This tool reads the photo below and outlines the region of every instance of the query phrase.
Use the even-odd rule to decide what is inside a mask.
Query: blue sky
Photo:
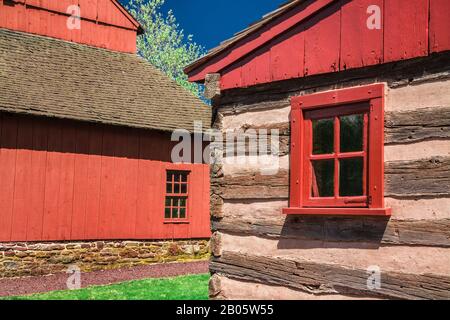
[[[163,10],[165,12],[172,9],[180,25],[185,31],[185,33],[194,35],[194,40],[208,49],[214,47],[224,40],[228,39],[236,32],[245,28],[251,23],[259,19],[265,14],[275,9],[281,4],[286,2],[286,0],[166,0]],[[127,0],[119,0],[126,5]]]

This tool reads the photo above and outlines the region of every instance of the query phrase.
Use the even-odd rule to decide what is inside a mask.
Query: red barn
[[[136,55],[136,36],[142,31],[138,22],[115,0],[76,0],[72,1],[0,0],[0,276],[39,274],[63,270],[68,263],[79,264],[82,269],[114,268],[136,264],[204,257],[208,254],[207,241],[210,235],[209,210],[209,166],[205,163],[172,163],[171,151],[178,141],[171,141],[171,133],[179,128],[194,132],[194,121],[201,121],[205,129],[209,128],[211,114],[209,107]],[[79,10],[80,18],[72,17],[72,10]]]
[[[450,18],[450,0],[297,0],[290,1],[215,49],[185,70],[192,81],[205,83],[214,108],[214,126],[226,134],[240,132],[256,139],[247,150],[226,150],[222,164],[216,163],[212,171],[213,258],[210,267],[212,274],[210,297],[221,299],[344,299],[367,298],[400,299],[450,299]],[[258,145],[268,139],[268,132],[278,137],[269,155]]]

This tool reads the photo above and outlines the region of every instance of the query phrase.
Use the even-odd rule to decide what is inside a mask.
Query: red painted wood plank
[[[61,152],[62,140],[62,130],[60,122],[48,122],[48,148],[46,170],[45,188],[44,209],[44,213],[42,237],[43,240],[51,240],[55,239],[57,234],[59,234],[58,229],[58,201],[60,188],[61,168],[62,156]]]
[[[384,0],[357,0],[347,2],[341,6],[341,51],[340,55],[341,61],[341,70],[356,68],[383,63],[383,16]],[[368,29],[367,22],[372,13],[368,13],[369,6],[377,6],[380,10],[380,14],[381,22],[380,29]]]
[[[91,125],[87,124],[76,124],[76,148],[74,168],[73,202],[73,208],[71,222],[71,240],[81,240],[85,238],[86,231],[85,230],[86,213],[87,209],[88,178],[89,172],[89,147],[90,129]]]
[[[154,210],[152,210],[152,204],[156,203],[157,193],[160,192],[160,187],[150,182],[159,180],[160,166],[158,162],[152,161],[154,151],[157,147],[157,139],[151,139],[149,135],[142,134],[140,138],[139,159],[139,168],[137,198],[137,212],[135,226],[135,236],[140,239],[147,237],[150,235],[154,235],[156,231],[156,214]]]
[[[29,216],[28,220],[27,241],[37,241],[43,239],[42,234],[43,221],[46,178],[46,171],[48,136],[48,120],[38,118],[33,121],[33,142],[32,165],[32,169],[30,181],[30,195],[31,195]]]
[[[19,241],[27,239],[27,227],[28,217],[31,209],[30,204],[31,200],[30,185],[31,180],[33,135],[33,123],[30,118],[20,117],[18,120],[18,132],[16,157],[15,176],[14,190],[13,213],[11,236],[11,241]]]
[[[443,51],[450,50],[450,18],[449,20],[450,12],[450,1],[446,0],[430,0],[430,52],[439,52]]]
[[[16,153],[17,139],[17,132],[18,124],[16,118],[4,114],[2,117],[0,158],[0,182],[0,241],[10,241],[11,237],[11,230],[13,218],[13,202],[15,178]]]
[[[98,233],[99,225],[100,211],[102,172],[102,155],[103,141],[104,127],[95,125],[90,126],[89,143],[88,168],[88,175],[86,189],[87,194],[86,203],[85,232],[85,239],[98,239],[99,237]]]
[[[92,20],[96,21],[98,13],[97,9],[97,0],[79,0],[79,4],[81,13],[81,15],[83,18]]]
[[[384,18],[385,16],[384,29],[384,62],[397,61],[417,57],[428,55],[428,39],[429,35],[428,31],[429,25],[428,21],[429,15],[429,0],[398,0],[396,1],[385,1]]]
[[[243,69],[241,64],[236,64],[238,65],[231,67],[233,68],[228,68],[223,71],[223,75],[221,79],[221,89],[225,90],[226,89],[241,87],[242,87],[242,69]]]
[[[300,77],[304,75],[304,56],[305,50],[304,31],[303,26],[297,26],[289,32],[285,34],[272,43],[271,44],[270,63],[271,81],[277,81],[287,79]]]
[[[210,195],[209,190],[210,190],[209,167],[208,165],[197,165],[194,169],[196,172],[198,179],[193,186],[196,190],[194,196],[196,198],[191,209],[192,210],[191,231],[189,235],[190,238],[206,238],[210,237],[210,216],[209,212],[210,206]]]
[[[258,50],[242,62],[241,75],[241,86],[248,87],[256,84],[270,81],[270,51],[267,49]],[[237,80],[236,84],[240,82]]]
[[[135,235],[137,211],[137,195],[138,187],[139,165],[139,146],[140,138],[138,130],[128,130],[127,134],[126,149],[128,159],[125,172],[126,178],[124,187],[126,194],[125,209],[121,217],[123,227],[123,235],[127,237],[131,235]]]
[[[58,231],[57,235],[58,239],[70,240],[73,209],[74,179],[75,158],[76,142],[76,132],[73,123],[63,122],[62,125],[62,149],[61,170],[58,203]]]
[[[119,238],[126,235],[127,224],[126,217],[128,215],[127,200],[130,191],[126,189],[127,175],[127,170],[128,162],[126,129],[117,129],[114,152],[114,178],[113,182],[114,186],[113,192],[114,196],[114,204],[111,213],[111,231],[114,238],[118,237]]]
[[[203,237],[210,238],[211,236],[210,210],[210,196],[211,192],[210,187],[210,168],[208,164],[204,164],[203,167],[203,185],[204,189],[202,194],[203,198],[203,207],[201,212],[202,220],[201,224],[202,226],[202,233],[198,236]]]
[[[113,211],[116,197],[114,187],[115,177],[114,154],[117,137],[117,128],[105,128],[103,137],[102,156],[101,192],[100,195],[100,210],[98,228],[98,237],[103,239],[111,237],[112,224],[115,217]]]
[[[339,71],[340,39],[340,9],[338,5],[334,5],[329,7],[328,7],[315,16],[304,25],[305,31],[305,68],[304,75],[310,75]]]
[[[126,17],[112,0],[98,0],[98,21],[104,23],[118,26],[126,28],[131,28],[136,29],[133,23]]]
[[[70,6],[74,5],[78,5],[78,0],[57,0],[59,1],[51,0],[41,0],[37,3],[33,3],[43,9],[54,11],[60,13],[66,14],[69,7]]]
[[[26,32],[27,28],[25,6],[22,4],[17,3],[17,4],[13,6],[0,2],[0,27],[15,30]]]

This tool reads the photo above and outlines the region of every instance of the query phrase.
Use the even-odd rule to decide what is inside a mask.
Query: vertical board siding
[[[299,23],[233,63],[226,65],[227,58],[214,62],[218,67],[225,64],[221,72],[221,86],[223,90],[241,87],[247,87],[263,83],[333,72],[426,56],[432,53],[450,50],[450,18],[450,0],[398,0],[394,1],[382,0],[341,0],[327,6],[317,12],[311,17]],[[381,29],[369,29],[366,22],[374,15],[368,8],[374,5],[381,9]],[[255,41],[255,35],[250,35],[246,41],[250,42]],[[193,79],[197,79],[200,75],[189,75]],[[293,19],[287,13],[285,20]],[[213,70],[214,66],[208,66],[209,70]]]
[[[277,81],[291,78],[302,77],[304,74],[304,60],[305,42],[303,30],[303,26],[298,26],[281,37],[281,38],[274,42],[270,49],[270,53],[271,81]]]
[[[446,0],[430,0],[430,51],[434,53],[435,52],[439,52],[447,50],[450,50],[450,18],[449,20],[450,12],[450,1]]]
[[[28,207],[31,199],[29,178],[32,173],[32,161],[33,127],[33,122],[29,119],[25,119],[18,122],[16,158],[15,159],[16,164],[15,167],[13,209],[11,233],[11,240],[14,241],[17,239],[27,239],[27,227]]]
[[[88,164],[88,173],[86,189],[86,202],[85,225],[85,239],[95,239],[99,238],[98,229],[100,218],[100,204],[102,184],[102,149],[104,136],[104,132],[103,128],[96,126],[90,126]]]
[[[385,20],[384,27],[385,31],[384,36],[384,62],[398,61],[411,58],[424,56],[428,55],[429,4],[429,0],[397,0],[395,1],[385,1],[384,8],[384,14]]]
[[[116,51],[134,53],[136,52],[136,42],[137,28],[115,3],[111,0],[27,0],[25,1],[15,1],[14,5],[6,5],[4,1],[0,1],[0,28],[3,28],[36,34],[108,49]],[[81,29],[69,29],[67,26],[69,16],[67,10],[70,5],[80,5],[81,23]]]
[[[75,155],[76,153],[74,167],[73,203],[70,237],[71,239],[80,240],[84,239],[86,235],[85,224],[86,217],[87,197],[86,189],[88,185],[89,161],[89,142],[90,134],[89,125],[85,124],[76,124],[76,144]]]
[[[384,6],[384,0],[360,0],[358,1],[351,1],[344,4],[341,9],[341,40],[340,55],[341,61],[340,65],[342,70],[361,67],[378,64],[383,62],[383,29],[369,29],[367,26],[367,21],[369,17],[367,10],[370,6],[375,5],[382,9]],[[381,17],[383,24],[383,14]]]
[[[0,164],[0,213],[1,211],[0,220],[0,238],[8,242],[11,238],[11,233],[13,217],[13,206],[15,182],[16,151],[17,143],[17,120],[4,115],[2,118],[2,122]]]
[[[52,238],[58,238],[58,234],[59,234],[57,226],[58,220],[58,202],[60,191],[61,165],[62,161],[62,153],[60,152],[62,145],[62,130],[60,122],[54,122],[48,121],[48,148],[46,170],[44,208],[42,238],[44,240],[52,240]]]
[[[0,241],[35,241],[125,239],[171,239],[206,238],[210,236],[209,213],[209,166],[201,164],[189,165],[190,176],[189,224],[164,223],[164,207],[166,170],[174,167],[169,162],[172,143],[168,135],[155,132],[33,117],[15,116],[0,113],[0,230]]]
[[[311,20],[306,23],[304,35],[305,39],[305,67],[304,75],[327,73],[339,70],[340,46],[340,26],[341,14],[339,9],[335,5],[327,8],[321,13],[312,18]]]
[[[35,241],[43,238],[42,237],[45,193],[47,157],[48,137],[48,125],[46,119],[35,119],[33,127],[33,137],[32,156],[30,184],[30,197],[31,197],[28,217],[27,238],[28,241]]]

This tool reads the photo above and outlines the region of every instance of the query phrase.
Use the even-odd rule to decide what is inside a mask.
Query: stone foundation
[[[187,240],[185,241],[109,241],[79,242],[25,243],[0,243],[0,278],[45,275],[66,271],[70,265],[75,265],[85,272],[109,269],[116,269],[156,263],[209,259],[209,240]]]

